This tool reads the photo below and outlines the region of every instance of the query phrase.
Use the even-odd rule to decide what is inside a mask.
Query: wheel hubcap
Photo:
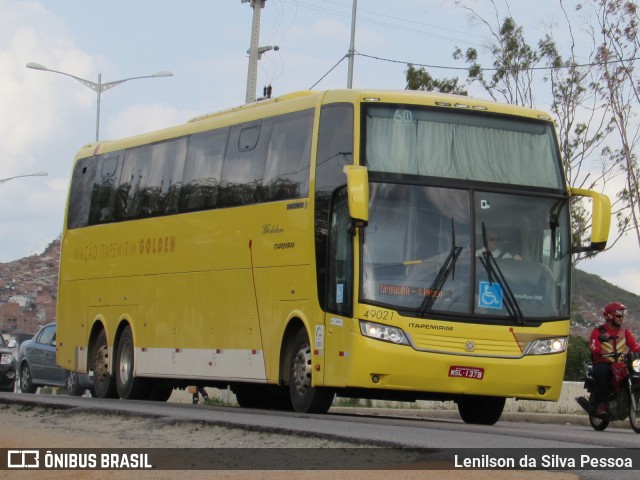
[[[103,382],[107,379],[108,375],[108,350],[106,345],[101,345],[97,350],[95,357],[94,367],[94,371],[95,379],[99,382]]]
[[[29,370],[26,366],[22,371],[21,378],[21,388],[23,389],[27,389],[30,382],[30,374]]]
[[[293,369],[293,381],[296,390],[299,395],[304,395],[310,387],[311,383],[311,354],[309,345],[303,345],[301,349],[298,352],[294,360]]]

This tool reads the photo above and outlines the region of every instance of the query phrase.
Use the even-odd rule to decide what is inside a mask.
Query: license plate
[[[482,368],[469,367],[457,366],[451,366],[449,370],[449,377],[466,378],[482,380],[484,376],[484,369]]]

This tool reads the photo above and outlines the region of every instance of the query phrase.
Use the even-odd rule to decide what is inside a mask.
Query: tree
[[[476,48],[469,48],[464,52],[458,47],[454,52],[454,58],[463,60],[470,65],[468,72],[468,82],[480,84],[493,100],[531,107],[534,105],[533,88],[534,68],[540,60],[539,53],[525,41],[522,27],[519,27],[510,14],[501,21],[495,1],[491,0],[495,15],[495,20],[498,28],[462,2],[457,1],[455,4],[471,13],[472,18],[485,26],[494,40],[488,47],[492,60],[493,74],[487,78],[486,71],[479,62],[480,56]]]
[[[469,65],[466,82],[470,85],[479,85],[493,100],[531,107],[537,103],[536,93],[546,99],[551,98],[551,110],[556,123],[564,170],[569,186],[603,191],[621,173],[630,179],[626,187],[621,190],[614,205],[614,212],[618,219],[618,236],[607,244],[609,249],[613,246],[633,221],[637,225],[638,217],[632,207],[638,200],[638,168],[632,147],[628,150],[612,148],[609,135],[628,118],[622,115],[616,120],[615,104],[611,101],[609,93],[600,87],[602,74],[590,64],[601,61],[594,34],[592,45],[587,47],[589,62],[580,64],[571,20],[561,0],[560,5],[565,17],[569,39],[567,53],[562,55],[551,30],[533,46],[527,42],[524,30],[510,14],[508,3],[506,7],[507,15],[502,18],[494,0],[490,0],[495,16],[491,22],[460,1],[455,2],[459,7],[469,12],[472,19],[487,29],[493,41],[487,46],[491,67],[484,68],[478,49],[470,48],[463,52],[461,48],[456,48],[453,54],[454,58],[463,60]],[[590,210],[586,208],[583,200],[576,198],[571,201],[572,235],[576,242],[582,245],[587,242],[591,224]],[[618,35],[618,40],[633,38],[637,48],[636,25],[628,20],[626,36]],[[590,0],[602,3],[628,4],[633,2],[621,0]],[[576,262],[596,253],[584,252],[575,257]],[[432,86],[439,82],[423,71]],[[546,82],[551,90],[539,89],[541,82]],[[631,114],[631,110],[620,108],[621,113]],[[636,10],[627,5],[628,15]],[[408,89],[414,85],[407,76]],[[635,214],[630,218],[628,214],[630,209]],[[580,53],[584,57],[584,44]]]
[[[409,90],[434,91],[445,93],[451,93],[461,95],[468,95],[467,91],[458,84],[458,78],[445,79],[439,80],[432,77],[424,68],[416,69],[413,65],[409,65],[406,74],[407,84],[406,89]]]
[[[627,0],[593,0],[591,4],[596,20],[596,25],[592,30],[593,37],[598,42],[596,50],[597,69],[603,81],[598,91],[606,97],[613,113],[613,120],[619,141],[619,146],[612,157],[620,167],[625,176],[625,186],[617,196],[623,201],[626,209],[618,214],[618,227],[620,231],[634,230],[640,247],[640,194],[638,180],[640,173],[637,160],[637,151],[640,140],[639,124],[635,113],[640,105],[640,79],[635,70],[635,63],[639,60],[640,50],[640,39],[638,35],[638,9],[636,2]]]
[[[613,129],[608,105],[594,87],[598,83],[596,75],[590,67],[578,64],[576,50],[576,43],[571,22],[561,0],[560,6],[565,16],[569,40],[568,45],[568,58],[564,59],[558,48],[552,32],[548,32],[538,43],[538,50],[542,62],[547,68],[544,72],[543,80],[551,86],[551,110],[555,119],[563,165],[568,184],[574,187],[590,189],[603,189],[618,170],[610,160],[609,147],[605,144],[607,137]],[[580,197],[572,199],[571,210],[572,234],[577,244],[587,244],[591,223],[590,213]],[[582,259],[596,254],[592,252],[579,253],[575,258],[576,264]],[[600,158],[599,170],[588,168],[595,163],[594,158]],[[616,242],[609,242],[609,249]]]

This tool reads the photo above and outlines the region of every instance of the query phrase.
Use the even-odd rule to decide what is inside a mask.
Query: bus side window
[[[182,187],[180,195],[180,211],[185,212],[217,208],[218,194],[225,150],[229,132],[229,128],[217,130],[194,134],[189,141],[188,151],[182,181]]]
[[[152,152],[153,145],[146,145],[129,149],[125,153],[124,162],[120,179],[116,194],[116,208],[115,210],[116,220],[128,220],[138,218],[141,214],[141,210],[145,193],[144,191]]]
[[[184,137],[153,145],[148,174],[144,183],[141,216],[153,216],[177,213],[185,159],[187,142],[187,138]]]
[[[266,144],[269,137],[269,121],[259,121],[248,124],[243,124],[232,127],[228,139],[222,171],[222,177],[218,197],[218,207],[230,207],[258,203],[261,198],[262,177],[263,179],[266,153]]]
[[[72,178],[68,204],[67,227],[70,229],[83,227],[89,225],[91,200],[93,185],[96,178],[96,174],[97,166],[99,161],[98,157],[91,157],[80,160],[75,166]]]
[[[300,198],[308,195],[311,141],[313,124],[313,110],[310,110],[276,117],[271,131],[263,183],[263,201],[271,201]]]
[[[91,225],[106,223],[111,222],[115,220],[115,207],[117,183],[119,176],[121,166],[122,152],[114,152],[101,155],[98,165],[92,193],[89,223]]]

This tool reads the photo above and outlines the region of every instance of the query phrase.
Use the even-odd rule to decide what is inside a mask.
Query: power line
[[[427,32],[420,29],[396,24],[370,18],[360,14],[357,21],[361,22],[381,26],[406,32],[443,40],[454,42],[461,42],[460,37],[451,37]],[[457,35],[463,35],[477,37],[484,40],[488,40],[487,36],[472,34],[470,33],[442,27],[412,20],[405,19],[364,9],[358,8],[359,13],[363,12],[385,18],[429,28],[443,30],[451,32]],[[299,7],[344,18],[351,18],[351,8],[336,2],[328,2],[344,8],[349,8],[349,12],[342,12],[317,5],[311,5],[303,3],[298,0],[280,0],[284,3],[289,3]],[[480,44],[468,41],[464,41],[465,44],[480,46]]]
[[[606,62],[598,62],[579,64],[575,64],[555,66],[531,67],[521,68],[517,67],[509,68],[509,70],[516,71],[529,71],[556,70],[574,68],[579,68],[599,66],[609,63],[625,63],[640,60],[640,56],[627,59],[613,60]],[[469,67],[459,67],[425,64],[414,62],[397,60],[356,52],[355,55],[376,60],[407,65],[436,69],[465,71],[469,69]],[[502,68],[481,68],[481,70],[488,71],[495,71],[502,70]]]
[[[365,58],[392,63],[435,69],[463,71],[468,71],[470,67],[457,67],[437,65],[427,64],[422,63],[391,59],[378,56],[361,53],[356,51],[354,54]],[[529,71],[556,70],[572,68],[584,68],[604,65],[606,63],[622,63],[640,60],[639,56],[628,59],[613,60],[608,62],[598,62],[581,64],[563,65],[554,67],[550,66],[542,67],[516,68],[511,68],[510,71]],[[318,80],[308,89],[311,90],[325,78],[346,58],[348,58],[348,54],[345,55]],[[491,72],[501,70],[497,68],[482,68],[482,70]]]
[[[308,89],[310,90],[312,89],[317,85],[325,78],[346,58],[348,58],[348,55],[344,55],[332,68],[328,71],[316,82]]]

